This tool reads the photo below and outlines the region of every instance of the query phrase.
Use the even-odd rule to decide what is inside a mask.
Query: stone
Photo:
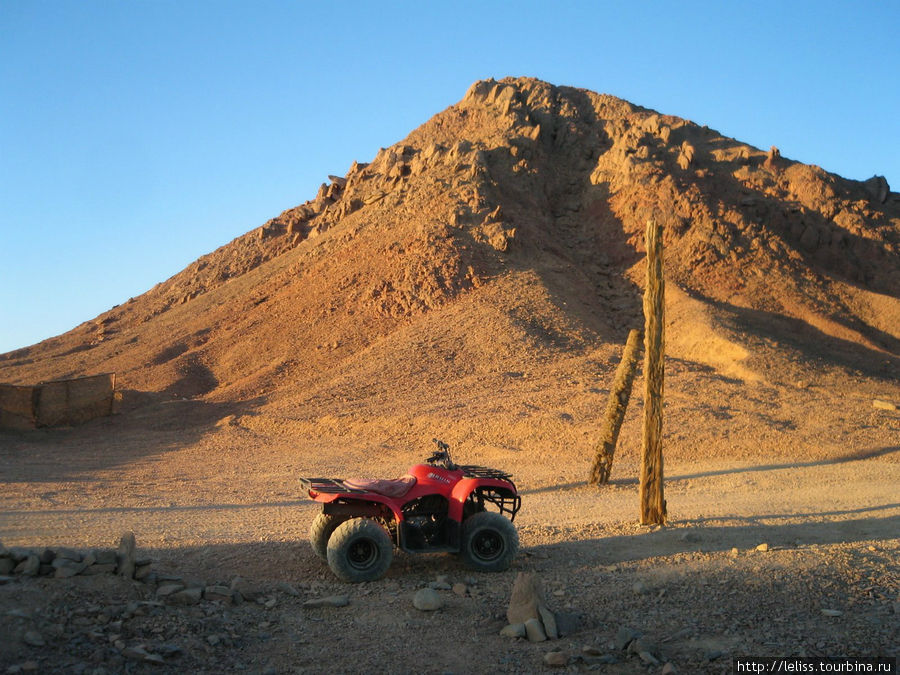
[[[649,590],[648,586],[642,581],[637,581],[632,585],[632,589],[634,593],[639,595],[647,593]]]
[[[863,186],[871,197],[879,203],[885,203],[890,192],[889,184],[885,178],[886,177],[877,175],[863,182]]]
[[[545,605],[541,581],[534,573],[526,572],[519,572],[514,583],[506,615],[509,624],[524,623],[531,619],[540,619],[539,607]]]
[[[504,637],[515,638],[525,638],[527,634],[525,624],[521,623],[516,624],[509,624],[500,630],[500,635]]]
[[[146,580],[152,571],[152,564],[142,564],[140,565],[136,565],[134,575],[134,579],[139,580]]]
[[[822,608],[821,612],[824,616],[833,617],[837,617],[842,616],[843,612],[839,610],[827,608]]]
[[[81,553],[72,549],[68,548],[58,548],[55,553],[55,558],[59,559],[63,559],[75,562],[80,562],[83,557]]]
[[[203,594],[204,600],[222,602],[231,605],[233,592],[229,587],[217,585],[212,585],[205,587]]]
[[[898,411],[898,406],[892,403],[882,400],[876,399],[872,401],[873,408],[880,409],[890,411]]]
[[[240,594],[242,598],[252,602],[263,596],[265,591],[262,587],[257,584],[252,583],[240,577],[235,577],[230,584],[230,588]]]
[[[645,663],[649,665],[658,665],[659,661],[651,652],[645,651],[639,651],[638,654],[639,658]]]
[[[677,675],[677,670],[673,663],[667,661],[663,666],[660,675]]]
[[[428,583],[428,587],[435,590],[452,590],[452,585],[444,581],[433,581]]]
[[[15,573],[24,575],[25,576],[36,576],[40,569],[40,561],[38,556],[32,553],[27,556],[23,561],[18,564],[14,570]]]
[[[779,149],[775,146],[771,146],[763,165],[768,170],[773,172],[777,171],[780,158],[781,157]]]
[[[117,558],[118,574],[127,579],[133,578],[135,567],[135,554],[136,544],[134,532],[125,532],[121,537],[117,553]]]
[[[415,594],[413,600],[413,604],[415,608],[421,611],[434,611],[439,609],[443,606],[443,602],[437,591],[432,588],[421,588]]]
[[[46,641],[39,632],[31,630],[24,633],[21,640],[27,645],[35,647],[42,647],[46,645]]]
[[[350,605],[349,596],[345,595],[333,595],[325,597],[309,599],[303,603],[303,608],[332,607],[344,607]]]
[[[765,543],[765,542],[758,545],[755,550],[762,552],[767,552],[769,551],[769,547],[768,543]]]
[[[110,574],[115,573],[116,566],[113,562],[112,564],[94,564],[84,569],[81,574],[86,576],[110,573]]]
[[[299,597],[300,593],[294,586],[287,582],[281,581],[276,584],[276,588],[280,591],[284,593],[293,597]]]
[[[156,597],[165,597],[171,595],[184,589],[185,587],[183,583],[176,582],[174,583],[166,583],[160,584],[156,591]]]
[[[116,561],[116,552],[108,549],[98,550],[91,551],[97,564],[102,564],[104,565],[111,564],[115,565]]]
[[[199,587],[194,587],[181,590],[169,596],[171,602],[184,605],[192,605],[200,602],[202,595],[203,589]]]
[[[555,614],[545,607],[539,607],[540,618],[548,639],[558,639],[559,635],[556,620]]]
[[[568,612],[555,612],[555,618],[556,626],[559,637],[565,637],[573,635],[580,630],[582,623],[582,618],[580,614]]]
[[[615,648],[618,650],[624,650],[635,640],[640,636],[640,632],[628,627],[623,626],[618,629],[614,642]]]
[[[457,583],[453,584],[452,589],[453,593],[460,597],[464,597],[468,594],[469,590],[467,585],[463,583]]]
[[[536,618],[532,618],[525,621],[526,636],[530,642],[541,642],[546,640],[547,636],[540,620]]]
[[[54,564],[55,571],[53,576],[56,578],[67,578],[78,575],[84,568],[79,563],[64,559],[58,559],[53,562],[55,563],[59,562],[60,564]]]
[[[569,664],[569,656],[567,653],[560,651],[552,651],[545,654],[543,658],[544,664],[551,667],[563,667]]]

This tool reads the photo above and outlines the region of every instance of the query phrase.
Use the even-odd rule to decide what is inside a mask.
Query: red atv
[[[518,549],[518,534],[512,522],[521,505],[521,500],[509,473],[479,466],[453,464],[448,444],[434,439],[438,448],[425,463],[412,466],[406,476],[393,480],[301,478],[301,484],[312,499],[324,505],[310,528],[310,540],[315,554],[324,559],[339,578],[349,582],[369,581],[383,577],[392,561],[394,545],[409,553],[451,552],[459,554],[471,568],[483,571],[501,571],[508,568]]]

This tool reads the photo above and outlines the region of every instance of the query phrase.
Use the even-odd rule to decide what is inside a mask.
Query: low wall
[[[115,383],[116,375],[112,373],[66,380],[53,381],[30,386],[0,384],[0,428],[19,429],[80,424],[94,418],[111,414],[113,410]]]

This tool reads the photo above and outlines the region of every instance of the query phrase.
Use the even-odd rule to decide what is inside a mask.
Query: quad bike
[[[482,571],[501,571],[508,568],[518,549],[518,534],[512,522],[521,505],[521,499],[509,474],[485,467],[452,463],[449,445],[434,439],[438,449],[424,463],[411,467],[408,474],[395,480],[301,478],[301,484],[311,499],[322,503],[322,512],[317,515],[310,529],[310,541],[315,554],[324,559],[339,578],[349,582],[361,582],[377,579],[384,575],[392,562],[394,546],[409,553],[458,553],[469,567]]]

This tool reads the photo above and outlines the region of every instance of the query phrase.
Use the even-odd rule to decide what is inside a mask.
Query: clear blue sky
[[[0,353],[64,332],[171,276],[197,258],[313,195],[328,173],[343,174],[355,158],[364,162],[461,97],[475,79],[524,75],[612,94],[665,113],[683,116],[765,149],[776,144],[784,155],[857,179],[883,174],[895,190],[900,189],[900,3],[894,2],[489,2],[359,2],[0,0]]]

